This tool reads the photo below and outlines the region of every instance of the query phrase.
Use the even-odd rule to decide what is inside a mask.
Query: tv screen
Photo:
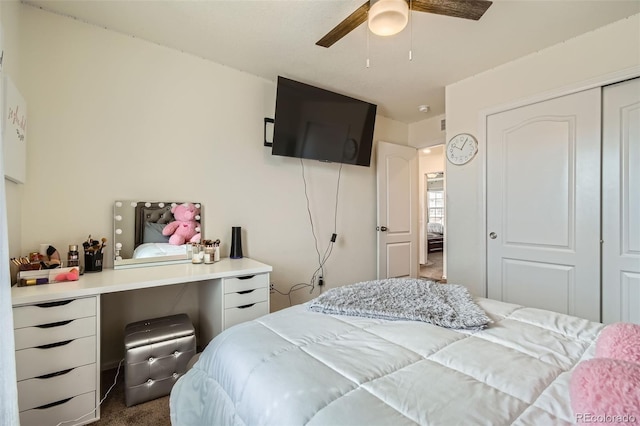
[[[276,155],[366,166],[370,166],[371,153],[376,112],[377,106],[373,104],[279,76],[277,84],[276,105],[273,131],[272,154]]]

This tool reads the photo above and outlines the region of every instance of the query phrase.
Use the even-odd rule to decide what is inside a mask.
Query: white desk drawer
[[[17,380],[23,380],[41,376],[88,364],[96,364],[96,336],[90,336],[77,339],[62,345],[50,347],[21,349],[23,350],[16,351],[16,370]]]
[[[245,277],[224,278],[224,293],[231,293],[248,290],[264,287],[265,288],[269,288],[268,278],[268,274],[259,274],[251,276]]]
[[[267,314],[269,310],[268,302],[264,301],[265,302],[260,302],[244,308],[237,307],[225,309],[224,330],[234,325],[260,317]]]
[[[21,426],[54,426],[63,421],[75,419],[85,414],[89,413],[87,416],[82,418],[78,423],[86,423],[90,420],[97,418],[96,412],[91,412],[95,407],[96,403],[95,392],[89,392],[70,399],[59,404],[48,407],[36,408],[20,412],[20,422]]]
[[[92,316],[96,316],[97,306],[97,297],[89,297],[87,298],[72,299],[66,300],[25,306],[21,306],[13,308],[14,328],[19,328],[58,322],[63,321]]]
[[[225,294],[224,301],[224,305],[226,309],[241,306],[253,304],[258,302],[262,302],[268,300],[268,291],[266,287],[238,292]]]
[[[17,350],[50,344],[58,342],[96,335],[96,317],[86,317],[78,319],[63,321],[46,325],[20,328],[15,330],[15,349]]]
[[[36,378],[24,380],[18,382],[18,400],[19,410],[23,411],[59,401],[70,397],[79,395],[96,390],[97,386],[96,381],[97,375],[96,364],[91,364],[69,370],[65,373],[45,378]]]

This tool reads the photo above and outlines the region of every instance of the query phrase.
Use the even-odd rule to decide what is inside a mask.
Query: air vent
[[[441,131],[445,131],[446,129],[446,119],[442,119],[440,123],[440,127]]]

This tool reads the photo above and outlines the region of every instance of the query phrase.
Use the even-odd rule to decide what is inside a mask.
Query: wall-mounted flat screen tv
[[[272,154],[276,155],[366,166],[370,166],[373,135],[377,105],[279,76],[277,84],[276,103],[273,132]]]

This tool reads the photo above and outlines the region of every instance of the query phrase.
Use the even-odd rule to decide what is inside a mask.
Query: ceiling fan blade
[[[328,48],[367,20],[367,14],[370,6],[369,1],[367,1],[355,11],[330,31],[315,44],[327,48]]]
[[[420,12],[425,12],[455,17],[475,20],[479,20],[491,5],[493,1],[485,0],[411,0],[412,10]]]

